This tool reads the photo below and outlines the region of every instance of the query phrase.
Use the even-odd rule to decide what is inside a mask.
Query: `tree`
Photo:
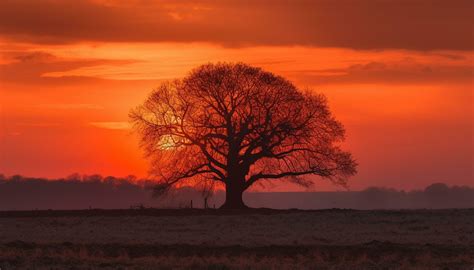
[[[135,128],[141,136],[141,144],[151,161],[151,173],[157,177],[158,184],[154,190],[158,193],[167,192],[171,187],[185,184],[198,185],[205,188],[213,187],[217,183],[224,185],[226,190],[226,200],[222,208],[245,208],[242,198],[242,193],[256,182],[283,179],[305,186],[310,186],[314,180],[305,176],[314,175],[328,179],[338,184],[346,184],[348,177],[356,173],[356,164],[350,153],[342,151],[339,145],[344,139],[344,128],[331,114],[326,99],[323,95],[300,91],[289,81],[264,70],[241,63],[235,64],[220,63],[204,65],[192,70],[188,76],[182,79],[163,83],[151,93],[144,103],[131,111],[130,116]]]

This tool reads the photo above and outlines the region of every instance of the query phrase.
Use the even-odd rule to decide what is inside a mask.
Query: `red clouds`
[[[258,0],[254,1],[119,1],[103,1],[5,0],[0,3],[0,35],[10,39],[38,43],[66,43],[86,41],[112,42],[209,42],[228,46],[277,45],[302,45],[324,47],[340,47],[358,49],[384,49],[388,48],[422,50],[470,50],[474,48],[472,36],[472,13],[474,2],[467,0],[456,0],[452,1],[432,0],[372,1],[367,0],[357,1],[346,0],[336,1],[321,0],[311,1]]]

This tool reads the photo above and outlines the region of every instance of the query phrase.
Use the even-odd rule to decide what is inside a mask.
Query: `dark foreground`
[[[0,269],[194,269],[467,269],[472,270],[474,266],[474,209],[460,210],[361,211],[341,210],[300,211],[296,210],[278,211],[261,209],[248,211],[187,210],[169,210],[144,209],[138,210],[33,211],[27,212],[0,212]]]

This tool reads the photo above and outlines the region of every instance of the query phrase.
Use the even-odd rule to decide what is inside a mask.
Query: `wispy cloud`
[[[75,109],[84,109],[99,110],[104,109],[104,107],[97,104],[85,103],[53,103],[51,104],[40,104],[37,106],[41,108],[56,109],[64,110]]]
[[[474,68],[468,63],[462,63],[455,65],[451,64],[429,63],[421,63],[409,60],[391,62],[375,61],[366,63],[353,65],[343,68],[322,69],[308,70],[295,70],[291,74],[299,78],[304,81],[319,84],[346,84],[369,83],[392,84],[412,84],[467,83],[471,82],[474,72]]]
[[[100,128],[118,130],[123,130],[130,129],[131,127],[130,123],[126,122],[90,122],[90,125]]]
[[[71,75],[66,72],[70,71],[79,70],[86,67],[115,67],[132,64],[137,62],[137,60],[127,59],[113,59],[91,58],[64,57],[55,55],[49,52],[41,51],[26,52],[16,51],[8,51],[4,57],[5,64],[0,64],[0,80],[7,82],[12,82],[25,84],[28,83],[39,84],[43,83],[62,82],[76,83],[79,81],[85,81],[100,80],[100,78],[95,76],[94,72],[90,72],[85,74],[75,74]]]
[[[16,124],[19,126],[32,127],[52,127],[61,125],[59,123],[45,122],[38,122],[34,123],[28,122],[21,122]]]

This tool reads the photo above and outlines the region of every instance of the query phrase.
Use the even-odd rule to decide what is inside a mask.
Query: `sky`
[[[352,152],[359,165],[358,174],[349,180],[350,190],[359,190],[371,186],[381,186],[407,190],[421,188],[438,181],[454,185],[473,185],[474,174],[473,109],[474,31],[472,15],[474,2],[466,0],[334,1],[323,0],[305,1],[262,0],[246,1],[204,1],[84,0],[70,1],[48,0],[1,0],[0,5],[0,173],[53,178],[66,176],[72,173],[146,177],[148,166],[128,121],[128,112],[143,101],[151,90],[164,81],[185,76],[193,68],[209,62],[244,62],[286,77],[300,88],[326,94],[335,117],[346,126],[347,137],[344,147]],[[291,185],[276,183],[265,190],[278,191],[297,191],[302,189]],[[318,178],[312,190],[331,190],[340,189]]]

